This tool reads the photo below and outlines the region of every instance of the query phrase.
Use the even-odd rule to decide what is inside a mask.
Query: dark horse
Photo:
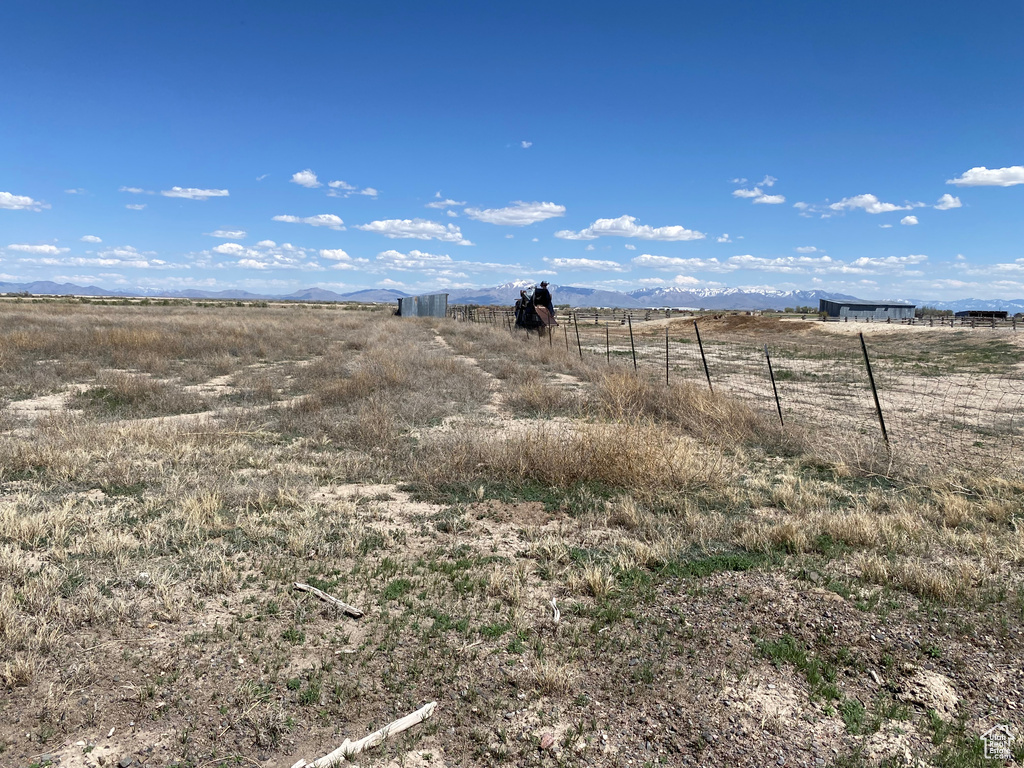
[[[515,305],[515,325],[528,331],[535,331],[543,337],[548,329],[558,324],[550,310],[546,307],[536,305],[533,292],[521,291],[521,295]]]

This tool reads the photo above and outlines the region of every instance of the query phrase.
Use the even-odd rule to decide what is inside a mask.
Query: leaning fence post
[[[635,346],[631,322],[631,316],[627,316],[630,338],[632,354],[634,365],[634,370],[637,371],[637,362],[636,355]]]
[[[882,435],[887,447],[889,446],[889,438],[886,428],[874,378],[863,334],[862,332],[859,335],[867,371]]]
[[[767,363],[778,413],[780,421],[780,425],[784,427],[784,423],[780,400],[778,392],[775,378],[767,344],[765,342],[764,347],[764,351]]]
[[[578,316],[574,314],[573,317],[573,322],[578,346],[579,354],[581,361],[583,357],[578,326]]]
[[[607,322],[606,325],[606,362],[610,363],[610,351],[609,332],[609,328]]]
[[[564,336],[565,338],[565,343],[567,352],[569,352],[569,345],[567,331],[567,325],[563,325]]]
[[[697,320],[694,320],[693,323],[696,335],[704,369],[709,386],[709,390],[713,393],[713,389],[708,366],[700,334]]]

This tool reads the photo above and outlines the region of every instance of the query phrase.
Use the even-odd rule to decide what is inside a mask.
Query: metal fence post
[[[670,367],[669,356],[669,329],[668,324],[666,324],[665,337],[665,352],[666,356],[665,367],[665,380],[667,387],[669,384],[669,371]]]
[[[635,346],[633,333],[631,321],[631,316],[627,316],[628,322],[630,338],[632,354],[634,366],[634,370],[637,371],[637,363]]]
[[[606,333],[606,362],[610,364],[610,352],[609,331],[609,327],[607,322],[605,327]]]
[[[765,342],[764,347],[764,351],[767,363],[778,413],[780,421],[780,425],[784,427],[784,423],[780,400],[778,392],[772,364],[768,349],[768,345]]]
[[[888,449],[889,445],[889,438],[885,424],[883,414],[877,392],[876,385],[871,366],[869,357],[864,338],[863,333],[859,335],[866,367],[873,396],[877,414],[883,438]]]
[[[575,331],[578,347],[580,359],[582,360],[583,357],[578,326],[578,316],[574,314],[573,316],[573,320]]]
[[[569,345],[567,331],[567,325],[563,325],[563,329],[564,333],[566,349],[567,353],[569,352]]]
[[[713,388],[706,358],[700,334],[697,320],[694,320],[693,323],[702,360],[704,370],[709,386],[709,390],[713,393]]]

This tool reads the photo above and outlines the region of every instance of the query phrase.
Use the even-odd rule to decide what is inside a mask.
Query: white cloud
[[[37,211],[50,208],[49,204],[35,200],[28,196],[16,195],[8,192],[0,191],[0,209],[15,210],[28,210]]]
[[[81,188],[74,188],[72,189],[66,189],[63,191],[67,194],[77,195],[86,193],[86,190]]]
[[[357,262],[362,263],[368,263],[367,259],[353,259],[347,252],[342,249],[320,249],[319,252],[320,257],[340,263],[336,267],[341,268],[341,263],[349,264],[353,264]]]
[[[636,246],[634,244],[628,243],[626,244],[625,245],[625,249],[629,250],[634,251],[636,250]]]
[[[454,206],[464,206],[466,201],[457,201],[453,199],[447,198],[445,199],[438,199],[426,204],[426,207],[434,209],[445,209]]]
[[[131,268],[142,269],[189,269],[189,264],[171,264],[163,260],[153,258],[156,254],[149,252],[141,252],[131,246],[122,246],[102,251],[92,257],[69,257],[53,258],[54,252],[50,250],[32,252],[49,254],[47,258],[21,259],[22,262],[46,266],[103,267]],[[61,254],[69,249],[59,249]]]
[[[125,186],[121,186],[119,189],[120,192],[135,194],[154,194],[154,191],[146,190],[142,188]]]
[[[357,194],[368,196],[375,198],[377,197],[379,193],[377,189],[370,187],[366,187],[358,192]]]
[[[340,180],[334,180],[328,182],[328,186],[333,189],[340,189],[346,191],[352,191],[356,190],[356,187],[351,185],[344,181]],[[314,181],[315,179],[315,173],[314,175]],[[293,179],[294,182],[294,176]]]
[[[427,240],[432,239],[464,245],[472,245],[472,243],[464,238],[459,227],[453,224],[446,225],[423,219],[417,218],[403,220],[397,219],[373,221],[367,224],[357,225],[357,229],[377,233],[393,239],[399,238]]]
[[[639,267],[647,267],[657,269],[679,269],[723,272],[724,271],[733,271],[737,268],[715,258],[708,259],[667,257],[649,254],[643,254],[632,259],[632,265]]]
[[[903,210],[909,210],[914,206],[910,204],[902,206],[891,203],[880,202],[878,198],[872,194],[863,194],[852,197],[845,198],[838,202],[828,205],[830,209],[838,211],[845,210],[863,209],[870,214],[878,214],[888,212]]]
[[[520,144],[521,148],[526,149],[530,148],[533,144],[533,142],[523,140]]]
[[[318,181],[317,176],[311,169],[306,169],[293,174],[290,180],[293,183],[309,188],[317,188],[323,185]]]
[[[743,188],[734,190],[732,194],[736,197],[741,198],[756,198],[762,196],[763,192],[760,188],[756,187],[753,189],[747,189]]]
[[[761,182],[759,186],[764,186],[771,187],[775,184],[778,179],[767,174]]]
[[[746,178],[738,178],[740,177],[730,180],[731,185],[732,184],[744,184],[748,183],[748,179]]]
[[[418,271],[436,278],[449,279],[466,278],[471,273],[502,271],[511,272],[521,272],[524,268],[518,264],[485,263],[469,261],[459,261],[446,254],[433,254],[413,249],[406,254],[396,250],[383,251],[377,255],[375,266],[379,269],[391,271]],[[449,282],[444,285],[454,285]]]
[[[306,224],[311,226],[326,227],[338,231],[346,230],[342,219],[336,215],[332,214],[319,214],[314,216],[304,217],[299,217],[292,215],[279,215],[272,217],[273,221],[289,223],[297,223]]]
[[[879,227],[882,228],[891,228],[894,226],[891,224],[887,223],[885,224],[880,224]]]
[[[204,251],[202,255],[216,254],[229,257],[234,261],[218,261],[215,266],[224,267],[235,266],[252,270],[292,269],[306,271],[322,271],[326,269],[315,260],[317,256],[337,262],[332,266],[337,269],[355,269],[370,264],[367,259],[354,259],[340,249],[334,250],[324,249],[319,251],[303,248],[287,243],[278,244],[271,240],[264,240],[250,248],[237,243],[224,243],[215,247],[210,251]]]
[[[727,233],[723,233],[723,234],[715,239],[719,243],[731,243],[732,241]]]
[[[917,217],[913,215],[909,215],[904,217],[900,221],[901,225],[909,226],[913,226],[918,224],[919,222]]]
[[[166,197],[179,198],[197,200],[205,200],[214,197],[225,197],[229,196],[229,191],[225,189],[210,189],[184,188],[176,186],[168,190],[163,190],[159,193]]]
[[[458,213],[453,210],[449,209],[445,211],[445,212],[448,217],[454,218],[458,217]]]
[[[948,210],[962,207],[962,203],[959,198],[945,192],[939,199],[936,205],[932,206],[936,209],[941,210]]]
[[[596,247],[592,244],[588,244],[585,249],[587,251],[594,251]]]
[[[818,248],[814,246],[802,246],[795,248],[796,252],[801,253],[813,253],[818,252]]]
[[[272,240],[266,239],[258,242],[256,247],[273,248],[277,246],[276,242]]]
[[[131,210],[142,210],[146,208],[146,204],[127,204],[124,208]]]
[[[221,230],[219,229],[212,232],[204,233],[208,236],[224,239],[237,240],[243,239],[247,236],[247,232],[243,230]]]
[[[784,203],[786,199],[784,195],[770,195],[762,194],[753,200],[753,204],[769,204],[771,205]]]
[[[564,216],[566,210],[565,206],[549,202],[533,202],[515,201],[505,208],[491,209],[466,208],[464,213],[472,219],[497,225],[514,226],[524,226],[556,217]]]
[[[214,247],[213,252],[226,255],[243,255],[248,249],[237,243],[225,243]]]
[[[61,248],[47,244],[41,245],[19,244],[9,244],[6,249],[10,250],[34,254],[57,255],[70,251],[70,248]]]
[[[608,260],[599,260],[584,258],[555,258],[551,259],[545,258],[544,260],[552,267],[556,269],[575,270],[594,270],[624,272],[627,268],[616,262]]]
[[[971,168],[960,176],[954,179],[947,180],[946,184],[953,184],[959,186],[999,186],[1006,187],[1024,183],[1024,165],[990,169],[984,166]]]
[[[706,234],[694,230],[690,230],[678,225],[653,228],[648,225],[637,225],[635,216],[624,215],[615,219],[598,219],[588,227],[578,232],[563,230],[555,233],[555,237],[572,240],[591,240],[603,236],[633,237],[646,240],[675,241],[686,241],[704,239]]]
[[[261,181],[268,177],[270,175],[268,174],[261,174],[260,176],[256,177],[256,181]]]
[[[103,241],[100,237],[93,235],[85,235],[80,238],[80,242],[93,243],[100,243]]]

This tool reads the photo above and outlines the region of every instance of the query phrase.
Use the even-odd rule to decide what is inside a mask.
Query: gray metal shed
[[[397,314],[404,317],[434,317],[443,318],[447,316],[447,303],[448,293],[405,297],[398,300],[399,307]]]
[[[838,301],[819,299],[819,311],[829,317],[843,319],[901,320],[901,319],[913,319],[916,306],[912,304],[877,302]]]

